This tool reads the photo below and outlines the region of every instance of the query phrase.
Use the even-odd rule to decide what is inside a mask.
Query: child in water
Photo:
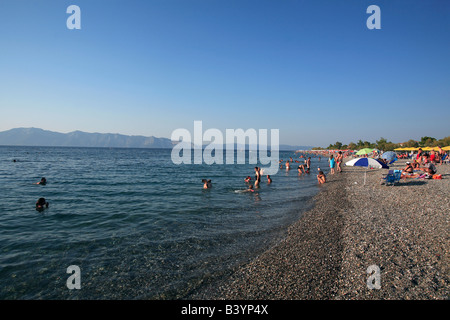
[[[320,170],[317,176],[317,181],[318,179],[319,184],[322,184],[326,182],[326,177],[324,173],[322,173],[324,172]]]

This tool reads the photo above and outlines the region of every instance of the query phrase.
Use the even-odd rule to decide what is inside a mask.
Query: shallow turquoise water
[[[254,165],[176,165],[171,162],[170,150],[155,149],[60,148],[54,147],[0,147],[0,182],[3,198],[0,208],[0,299],[169,299],[182,298],[198,289],[201,284],[227,274],[231,267],[250,259],[281,238],[288,225],[297,220],[303,211],[311,206],[311,199],[318,191],[315,170],[320,163],[313,157],[311,175],[298,176],[294,163],[292,171],[281,170],[273,177],[273,184],[267,185],[264,177],[257,193],[234,193],[247,187],[243,180],[248,175],[254,177]],[[65,271],[72,264],[81,268],[81,290],[69,290],[65,284],[69,275]],[[33,206],[39,197],[46,197],[51,207],[40,214]],[[202,178],[212,179],[213,189],[202,190]],[[297,157],[291,152],[280,152],[280,158]],[[45,186],[34,184],[45,176],[48,182]],[[326,159],[322,159],[321,166],[326,167]]]

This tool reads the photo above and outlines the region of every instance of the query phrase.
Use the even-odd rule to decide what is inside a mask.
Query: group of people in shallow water
[[[243,181],[248,184],[248,190],[242,190],[240,191],[254,192],[257,187],[258,189],[261,182],[261,178],[263,174],[263,170],[259,167],[255,167],[255,173],[254,184],[252,181],[252,177],[248,176]],[[300,164],[297,169],[298,173],[301,174],[305,173],[309,174],[311,169],[311,157],[304,160],[304,164]],[[322,184],[326,182],[326,176],[322,170],[319,167],[318,170],[317,179],[319,184]],[[208,189],[212,187],[212,180],[202,179],[203,189]],[[291,164],[294,160],[290,157],[288,161],[285,162],[285,167],[287,171],[290,170]],[[271,175],[266,175],[267,180],[267,184],[271,184],[273,179],[269,176]],[[279,160],[280,165],[280,169],[283,169],[283,159]],[[342,162],[342,154],[339,161]],[[300,163],[300,161],[296,160],[294,162]],[[333,159],[332,155],[329,159]],[[339,168],[338,171],[342,171]],[[320,156],[319,159],[320,162]]]
[[[261,184],[262,169],[259,167],[255,167],[255,181],[253,185],[252,181],[252,177],[248,176],[243,180],[248,184],[249,184],[248,189],[243,191],[245,191],[254,192],[254,188],[259,188],[260,182]],[[203,187],[203,189],[208,189],[212,187],[212,183],[210,179],[209,180],[205,179],[202,179]],[[267,178],[267,182],[268,184],[272,183],[272,179],[269,174],[265,177]]]
[[[263,172],[261,168],[260,167],[256,167],[254,168],[255,172],[255,180],[254,184],[252,184],[252,180],[250,176],[247,176],[244,181],[249,184],[247,191],[252,192],[254,192],[254,188],[259,188],[260,182],[261,184],[261,179]],[[266,175],[268,185],[272,183],[272,178],[269,176],[271,175]]]

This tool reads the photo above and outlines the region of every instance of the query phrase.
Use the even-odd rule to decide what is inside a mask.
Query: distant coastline
[[[160,138],[152,136],[148,137],[144,136],[135,136],[112,133],[90,133],[79,131],[75,131],[67,133],[63,133],[46,130],[38,128],[16,128],[0,132],[0,146],[23,146],[56,147],[83,147],[118,148],[141,148],[164,149],[171,149],[178,142],[173,142],[167,138]],[[311,150],[313,146],[292,146],[283,144],[279,146],[281,151]],[[236,148],[243,148],[244,146],[237,145]]]

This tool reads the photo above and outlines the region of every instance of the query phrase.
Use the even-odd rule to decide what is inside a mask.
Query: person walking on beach
[[[330,155],[329,161],[330,169],[330,173],[333,174],[335,173],[335,170],[336,162],[333,156],[334,155]]]

